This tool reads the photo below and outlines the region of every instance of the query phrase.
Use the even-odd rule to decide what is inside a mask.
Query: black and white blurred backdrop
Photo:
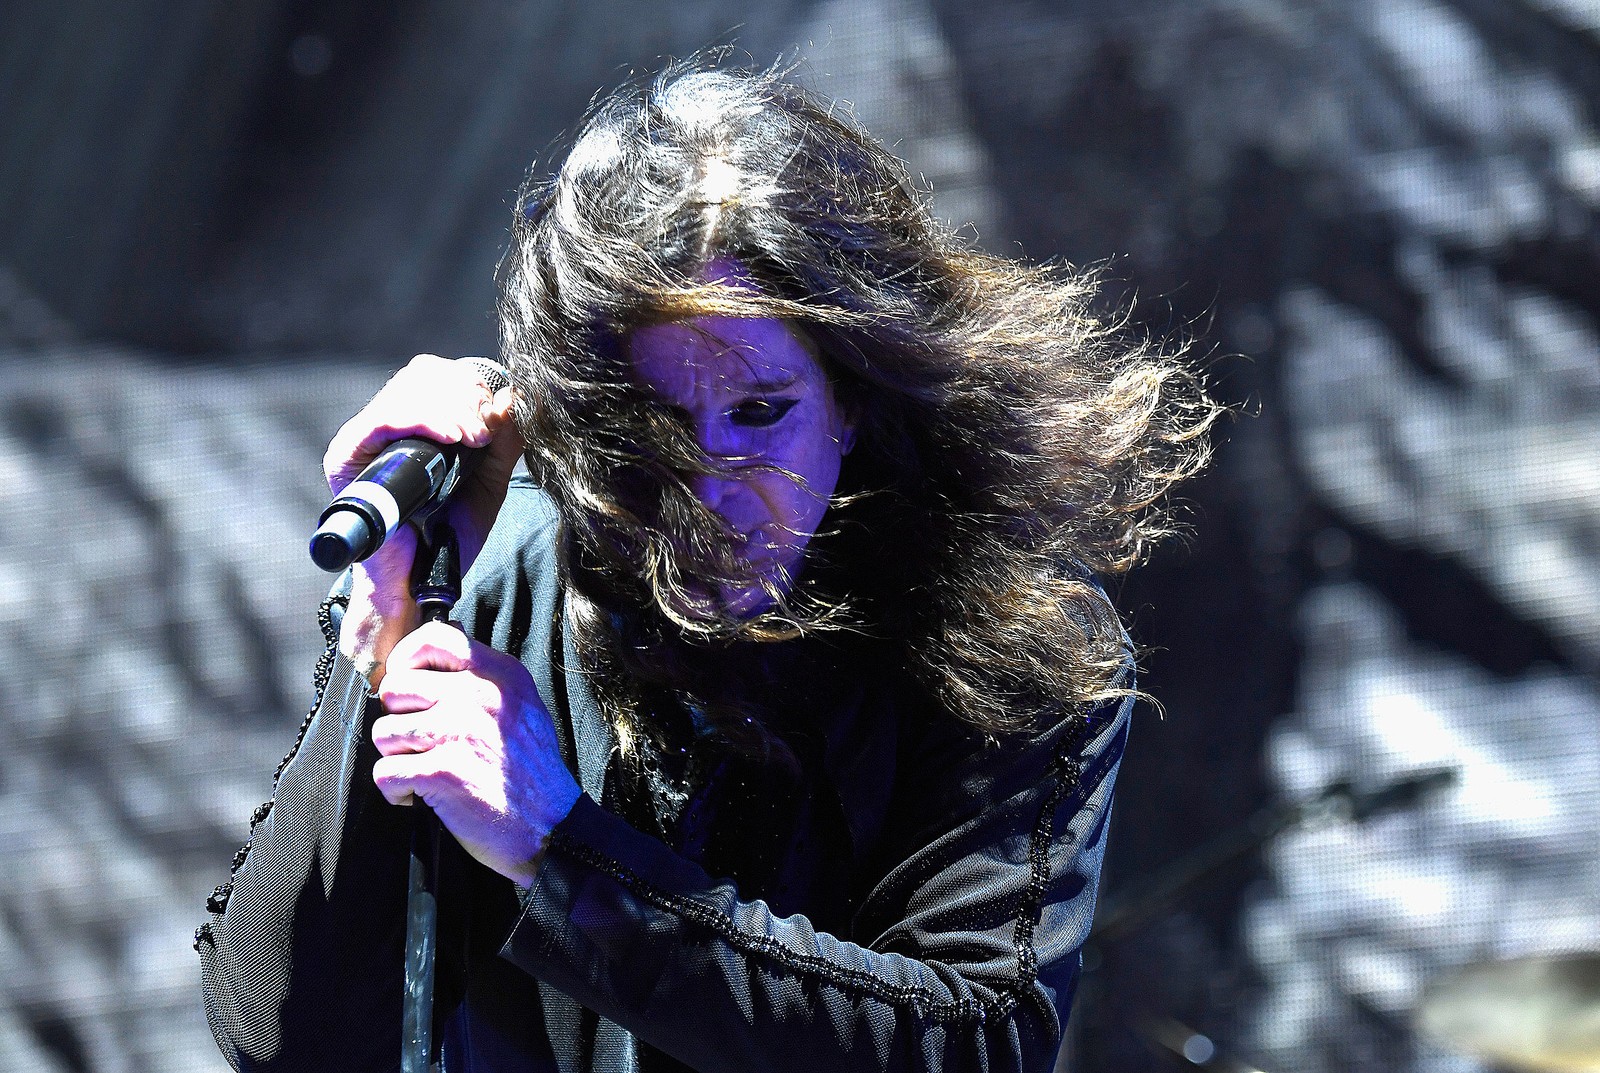
[[[1151,653],[1145,683],[1167,710],[1143,712],[1120,784],[1102,906],[1125,924],[1094,946],[1062,1068],[1090,1072],[1194,1068],[1465,1073],[1492,1069],[1414,1030],[1419,995],[1460,965],[1600,948],[1600,7],[1595,0],[710,0],[694,2],[11,0],[0,8],[0,923],[0,1069],[48,1072],[220,1071],[199,1004],[192,933],[309,701],[323,578],[305,556],[325,439],[412,352],[493,352],[492,281],[514,188],[602,85],[729,40],[760,62],[788,55],[813,87],[844,101],[931,184],[937,209],[991,251],[1104,267],[1109,308],[1135,301],[1135,329],[1193,343],[1240,417],[1225,429],[1214,469],[1189,490],[1192,537],[1120,587],[1119,600]],[[1344,785],[1360,795],[1439,768],[1455,781],[1363,820],[1337,807],[1267,832],[1262,819]],[[1245,847],[1153,907],[1147,891],[1217,844]]]

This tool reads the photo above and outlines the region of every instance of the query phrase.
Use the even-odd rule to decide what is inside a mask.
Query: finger
[[[452,767],[451,748],[446,744],[418,753],[397,753],[391,756],[380,756],[373,765],[373,783],[389,804],[409,804],[413,799],[432,804],[442,796],[461,786],[461,779]]]
[[[444,744],[455,735],[446,721],[416,712],[405,712],[381,716],[373,722],[371,732],[374,744],[382,756],[425,753]]]
[[[436,399],[432,404],[387,400],[379,399],[344,423],[331,440],[323,458],[324,471],[330,482],[351,480],[388,445],[400,439],[418,437],[442,444],[456,444],[472,433],[481,437],[481,418],[469,417],[457,408],[442,405]]]
[[[510,387],[503,387],[494,397],[494,405],[486,419],[495,433],[487,453],[498,459],[509,459],[510,464],[515,465],[522,455],[525,444],[522,439],[522,430],[517,429],[517,415],[515,411],[515,402]]]
[[[386,712],[393,714],[417,713],[429,710],[445,699],[464,699],[463,694],[470,692],[476,696],[475,681],[470,674],[459,671],[446,671],[397,665],[392,652],[386,674],[376,693]]]
[[[463,540],[464,563],[468,558],[468,544],[472,545],[470,555],[475,556],[494,524],[505,498],[508,487],[527,448],[514,418],[511,390],[508,386],[499,392],[486,418],[488,426],[494,430],[472,471],[470,482],[471,492],[456,496],[452,509],[452,518]]]
[[[417,753],[403,753],[397,756],[380,756],[373,766],[373,783],[388,804],[415,804],[418,799],[413,787],[421,771],[416,764],[405,762],[412,760]]]
[[[509,417],[511,393],[509,385],[497,391],[486,382],[484,371],[477,361],[439,359],[421,362],[423,368],[435,371],[450,383],[452,398],[460,404],[459,422],[461,431],[461,442],[471,447],[482,447],[491,442],[496,431]],[[433,359],[433,355],[419,355],[414,363],[426,358]]]
[[[403,756],[382,756],[374,763],[372,774],[374,784],[386,801],[392,805],[412,805],[416,802],[411,785],[412,771],[402,769],[401,763]]]
[[[424,624],[401,640],[391,655],[390,667],[451,672],[471,671],[479,679],[501,691],[509,676],[528,673],[517,659],[468,637],[457,622],[441,621]]]
[[[417,356],[386,383],[362,411],[345,424],[333,438],[324,457],[324,468],[331,485],[348,481],[389,443],[410,436],[419,436],[444,444],[463,442],[475,447],[489,443],[494,434],[489,421],[498,417],[493,394],[473,364],[426,354]]]
[[[477,646],[452,622],[429,622],[402,638],[390,653],[388,665],[390,670],[407,669],[446,671],[460,671],[473,669]]]
[[[450,358],[432,354],[418,354],[385,385],[385,390],[391,385],[421,383],[447,380],[463,389],[476,387],[472,407],[481,414],[488,411],[491,403],[504,388],[495,389],[490,386],[484,369],[478,360]],[[481,395],[482,401],[476,399]]]
[[[514,397],[512,388],[508,385],[493,392],[480,378],[477,382],[478,391],[475,397],[473,411],[463,422],[465,433],[464,442],[473,447],[486,447],[507,427],[513,425]],[[463,367],[472,364],[462,361]]]
[[[503,424],[511,420],[513,416],[516,396],[513,383],[507,382],[493,392],[487,414],[495,425]]]
[[[469,670],[433,670],[416,667],[393,667],[389,669],[378,687],[378,698],[388,715],[412,715],[419,712],[434,712],[435,708],[443,715],[466,716],[476,712],[497,713],[504,701],[504,688],[484,674],[482,666]]]
[[[492,458],[508,460],[513,467],[521,456],[525,446],[522,440],[514,418],[514,397],[512,389],[509,385],[496,393],[483,415],[489,434],[487,454]]]

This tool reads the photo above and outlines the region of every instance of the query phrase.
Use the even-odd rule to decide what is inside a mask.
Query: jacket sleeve
[[[386,1072],[399,1066],[406,886],[412,813],[386,804],[369,777],[377,753],[366,730],[379,706],[368,697],[366,680],[337,651],[339,598],[330,597],[321,614],[328,647],[317,669],[317,696],[297,741],[275,779],[273,799],[258,809],[251,826],[251,840],[236,856],[231,877],[208,899],[209,918],[196,933],[208,1021],[224,1057],[237,1070]],[[449,915],[451,903],[441,897],[436,1026],[458,1001],[452,954],[460,922]],[[441,859],[441,885],[472,878],[453,855]],[[452,840],[445,839],[442,852],[451,854]]]
[[[639,833],[585,797],[555,832],[503,956],[666,1053],[704,1073],[755,1069],[922,1070],[1050,1070],[1055,1059],[1092,914],[1112,785],[1124,744],[1131,700],[1099,708],[1088,720],[1066,720],[1020,748],[967,751],[926,770],[916,785],[928,795],[907,827],[915,844],[877,886],[856,918],[857,932],[875,937],[858,944],[815,931],[804,917],[777,918],[761,901],[747,901],[660,842]]]
[[[209,917],[196,933],[207,1016],[218,1045],[231,1065],[238,1070],[367,1073],[395,1070],[400,1059],[407,873],[414,811],[388,805],[370,778],[378,753],[370,738],[371,721],[383,713],[361,674],[338,653],[337,639],[351,579],[348,572],[337,581],[319,616],[326,647],[316,669],[316,695],[297,740],[274,777],[273,796],[252,817],[250,841],[235,857],[231,876],[208,900]],[[440,839],[439,912],[434,1006],[435,1042],[461,999],[467,967],[493,958],[518,916],[513,884],[472,861],[451,837]],[[518,507],[504,513],[481,560],[493,576],[483,581],[485,568],[469,575],[460,609],[472,612],[479,602],[511,601],[520,614],[484,614],[486,629],[507,620],[547,622],[557,586],[548,564],[553,513],[531,487],[517,487]],[[479,638],[509,650],[509,638],[504,631]],[[518,595],[531,576],[543,579],[535,596]]]

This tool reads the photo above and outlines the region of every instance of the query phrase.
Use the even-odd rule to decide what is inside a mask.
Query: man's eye
[[[797,404],[799,399],[755,399],[744,402],[729,412],[730,419],[736,426],[758,428],[772,426],[778,422]]]

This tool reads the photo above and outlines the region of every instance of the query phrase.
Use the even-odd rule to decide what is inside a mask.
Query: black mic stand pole
[[[410,851],[407,903],[402,1028],[401,1073],[428,1073],[432,1072],[434,975],[437,946],[437,890],[441,824],[431,809],[418,797],[413,806],[416,811]],[[460,595],[461,577],[458,538],[442,515],[418,527],[418,547],[412,575],[412,592],[424,623],[447,620]]]

